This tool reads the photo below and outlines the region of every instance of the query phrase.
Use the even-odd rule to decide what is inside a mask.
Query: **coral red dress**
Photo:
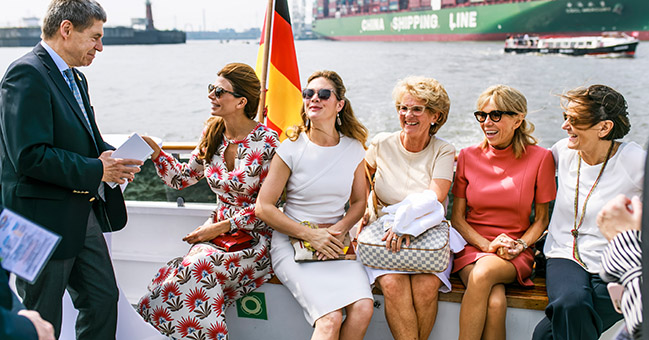
[[[555,165],[552,154],[549,150],[535,145],[527,146],[522,158],[516,159],[511,146],[501,150],[489,146],[483,150],[478,144],[461,150],[458,157],[455,180],[452,191],[455,197],[465,198],[467,202],[466,220],[477,232],[490,241],[503,233],[514,239],[520,238],[530,226],[530,217],[533,202],[544,203],[552,201],[556,196]],[[521,285],[532,286],[533,282],[529,279],[533,263],[533,250],[529,248],[511,261],[517,272],[517,280]],[[473,263],[484,256],[498,256],[493,253],[485,253],[468,243],[463,250],[455,256],[453,272],[457,272],[465,266]]]

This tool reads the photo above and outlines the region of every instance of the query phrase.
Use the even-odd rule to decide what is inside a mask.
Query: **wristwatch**
[[[518,238],[520,239],[518,239],[514,241],[522,245],[523,247],[523,251],[527,249],[528,247],[527,243],[522,239]]]

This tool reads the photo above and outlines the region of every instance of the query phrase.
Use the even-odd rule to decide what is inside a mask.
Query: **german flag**
[[[272,23],[264,22],[264,27],[262,31],[256,67],[256,72],[261,80],[262,74],[264,47],[266,43],[270,44],[270,59],[268,69],[267,89],[265,106],[266,110],[266,125],[277,132],[281,140],[285,140],[287,128],[301,123],[300,113],[302,102],[301,90],[298,67],[288,7],[287,0],[276,0],[272,17]],[[266,30],[270,27],[271,31],[271,38],[270,42],[265,41]]]

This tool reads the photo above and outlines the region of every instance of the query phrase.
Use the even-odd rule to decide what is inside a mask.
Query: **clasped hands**
[[[333,259],[337,258],[339,254],[343,254],[344,250],[344,242],[345,232],[339,230],[334,223],[333,227],[325,228],[309,229],[309,233],[305,241],[309,242],[312,247],[316,250],[315,255],[317,256],[318,260]]]
[[[486,252],[495,253],[500,257],[506,260],[511,260],[517,257],[521,253],[525,250],[523,244],[511,238],[503,233],[498,236],[492,241],[490,243]]]

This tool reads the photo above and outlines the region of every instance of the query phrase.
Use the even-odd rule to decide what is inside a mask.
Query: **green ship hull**
[[[334,40],[375,41],[449,41],[472,40],[504,40],[508,35],[530,33],[546,35],[562,35],[573,36],[598,34],[609,31],[622,31],[635,36],[642,40],[649,40],[649,1],[645,0],[531,0],[533,1],[455,7],[436,10],[412,11],[403,11],[316,19],[313,24],[313,31],[320,37]]]

